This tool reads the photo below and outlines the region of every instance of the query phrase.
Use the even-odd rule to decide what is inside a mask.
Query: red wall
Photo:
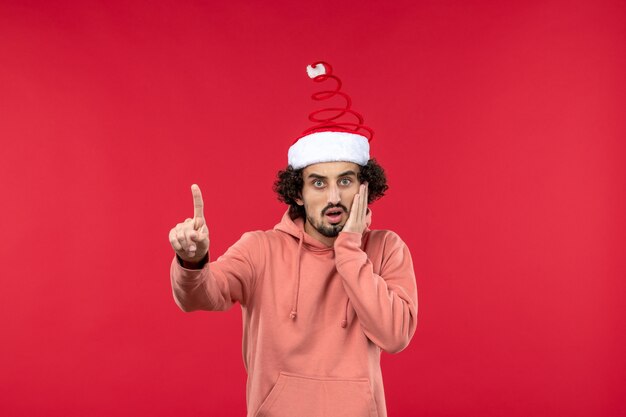
[[[306,126],[314,87],[303,70],[312,60],[328,59],[376,134],[371,152],[387,170],[392,189],[373,207],[373,227],[394,229],[411,247],[418,279],[420,323],[411,345],[399,355],[382,355],[390,416],[623,416],[626,382],[625,285],[625,214],[626,4],[621,1],[387,1],[313,2],[274,1],[150,2],[64,2],[4,1],[0,6],[0,253],[2,266],[0,300],[0,413],[4,416],[156,416],[245,415],[245,388],[239,307],[227,313],[181,313],[172,299],[168,272],[173,253],[167,238],[169,229],[193,213],[189,186],[196,181],[202,189],[215,257],[247,230],[272,228],[285,210],[270,190],[276,172],[285,166],[288,145]]]

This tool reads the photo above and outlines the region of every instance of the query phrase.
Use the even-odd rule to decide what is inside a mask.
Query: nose
[[[335,185],[332,185],[328,187],[328,203],[334,205],[339,204],[340,200],[341,202],[341,197],[339,188]]]

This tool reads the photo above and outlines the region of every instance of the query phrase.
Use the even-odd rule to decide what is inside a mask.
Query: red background
[[[197,182],[203,190],[214,258],[246,231],[273,227],[285,209],[270,190],[277,171],[286,165],[287,147],[307,124],[314,87],[304,73],[307,63],[328,59],[376,134],[371,153],[387,170],[391,188],[383,199],[373,204],[373,227],[396,230],[412,249],[419,289],[419,326],[410,347],[398,355],[382,355],[389,416],[625,416],[625,215],[626,3],[619,1],[411,1],[381,2],[320,0],[313,2],[269,1],[155,2],[60,2],[4,1],[0,6],[0,174],[1,181],[0,414],[7,416],[158,416],[245,415],[245,387],[239,307],[225,313],[181,313],[170,296],[169,265],[173,255],[167,236],[170,228],[192,214],[191,184]]]

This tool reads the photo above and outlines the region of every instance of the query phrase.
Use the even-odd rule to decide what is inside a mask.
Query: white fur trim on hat
[[[366,165],[369,160],[369,143],[367,138],[361,135],[347,132],[327,131],[322,131],[309,134],[301,138],[289,148],[288,155],[288,164],[294,169],[299,169],[315,163],[344,161],[345,162],[353,162],[359,165]]]

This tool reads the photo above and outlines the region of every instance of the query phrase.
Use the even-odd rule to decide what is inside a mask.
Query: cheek
[[[346,204],[348,208],[349,209],[350,209],[354,200],[354,198],[357,193],[357,191],[352,191],[348,193],[347,193],[344,198],[345,198],[344,204]]]
[[[310,199],[308,202],[308,206],[313,210],[319,211],[320,210],[326,205],[324,201],[320,201],[320,199]]]
[[[321,204],[323,204],[323,198],[320,197],[320,193],[312,192],[308,192],[305,190],[302,195],[303,195],[304,206],[309,208],[310,209],[314,209]]]

